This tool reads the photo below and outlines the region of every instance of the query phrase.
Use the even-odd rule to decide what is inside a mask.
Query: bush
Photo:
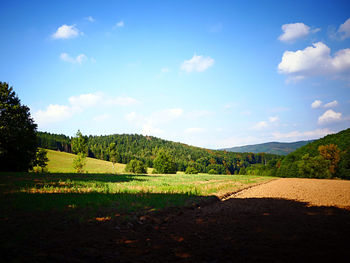
[[[208,174],[218,174],[218,172],[214,169],[210,169],[208,172]]]
[[[145,174],[147,173],[147,169],[143,162],[138,160],[132,160],[126,165],[125,170],[127,172],[138,174]]]
[[[176,166],[175,162],[172,157],[169,153],[162,150],[160,151],[159,151],[158,155],[154,160],[154,172],[152,173],[167,174],[175,174],[176,172]]]
[[[329,169],[331,163],[329,160],[325,160],[322,156],[310,157],[309,154],[305,154],[302,158],[302,160],[298,162],[299,173],[302,177],[313,178],[329,178],[331,177],[331,173]]]
[[[198,171],[193,167],[189,166],[189,168],[188,166],[185,172],[185,174],[198,174]]]

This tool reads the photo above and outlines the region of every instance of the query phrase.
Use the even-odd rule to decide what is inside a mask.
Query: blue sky
[[[206,1],[10,1],[1,4],[0,31],[2,38],[0,45],[0,80],[7,82],[15,89],[23,104],[28,105],[39,130],[73,136],[79,128],[85,134],[95,135],[121,133],[134,133],[152,135],[162,138],[208,148],[219,148],[274,141],[292,141],[318,138],[350,127],[350,3],[345,1]]]

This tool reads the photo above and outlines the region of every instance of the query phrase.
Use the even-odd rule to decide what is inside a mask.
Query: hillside
[[[259,144],[249,145],[244,146],[227,148],[221,150],[231,151],[229,152],[246,152],[259,153],[263,152],[273,154],[282,155],[286,155],[307,144],[313,141],[314,140],[311,140],[307,141],[299,141],[290,143],[276,142],[271,142]]]
[[[337,146],[340,150],[340,161],[337,166],[336,172],[334,177],[345,178],[350,179],[350,128],[335,134],[328,135],[320,139],[314,141],[304,146],[289,154],[282,160],[281,165],[277,172],[277,176],[301,176],[298,165],[298,164],[307,153],[311,158],[319,156],[320,154],[318,150],[319,146],[333,144]]]
[[[116,162],[125,164],[134,159],[142,161],[149,167],[153,167],[153,161],[160,151],[167,151],[172,157],[176,164],[176,171],[185,171],[189,166],[194,167],[199,173],[206,173],[211,170],[218,174],[232,174],[243,173],[245,168],[253,164],[264,164],[281,156],[262,153],[257,154],[251,153],[238,153],[215,150],[211,150],[170,141],[151,136],[146,136],[135,134],[113,134],[115,135],[97,136],[88,136],[88,145],[89,157],[107,161],[109,161],[111,149],[116,153]],[[71,147],[71,138],[64,135],[57,135],[48,133],[38,132],[37,134],[39,147],[57,150],[70,151]]]
[[[46,150],[49,151],[47,155],[49,160],[47,168],[49,172],[54,173],[71,173],[75,172],[72,166],[73,158],[74,160],[75,155],[73,154],[51,150]],[[86,166],[85,170],[90,173],[124,173],[125,165],[126,164],[122,164],[116,163],[114,167],[111,162],[96,159],[88,157]]]

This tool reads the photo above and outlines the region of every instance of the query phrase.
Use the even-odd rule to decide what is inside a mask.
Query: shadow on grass
[[[0,195],[0,205],[2,208],[2,217],[11,216],[11,214],[22,213],[29,213],[39,211],[65,211],[74,214],[76,209],[79,211],[86,208],[94,210],[102,210],[105,208],[116,211],[125,213],[142,211],[151,209],[158,210],[168,207],[177,207],[186,205],[196,200],[216,200],[216,197],[204,197],[187,194],[134,193],[102,193],[98,192],[80,193],[34,193],[16,192]]]
[[[18,183],[29,185],[34,185],[41,182],[49,183],[52,182],[57,182],[69,179],[71,182],[78,181],[86,182],[90,181],[108,183],[126,182],[135,181],[144,181],[148,175],[128,174],[114,174],[90,173],[86,174],[68,173],[15,173],[9,172],[7,173],[0,173],[0,182],[4,184],[10,183],[14,184]]]

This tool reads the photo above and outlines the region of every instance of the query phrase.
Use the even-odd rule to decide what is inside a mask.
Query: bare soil
[[[108,218],[86,223],[70,222],[65,215],[56,213],[42,215],[41,221],[36,218],[23,218],[10,224],[20,228],[22,223],[31,224],[33,229],[41,229],[34,235],[19,235],[22,242],[20,247],[14,247],[2,240],[2,257],[5,262],[148,262],[313,262],[349,262],[350,226],[350,181],[303,179],[277,179],[270,182],[256,186],[232,195],[224,201],[220,200],[205,204],[194,204],[190,207],[168,209],[161,212],[140,215],[127,222]],[[10,234],[5,231],[2,239]],[[50,227],[45,226],[49,220]]]

